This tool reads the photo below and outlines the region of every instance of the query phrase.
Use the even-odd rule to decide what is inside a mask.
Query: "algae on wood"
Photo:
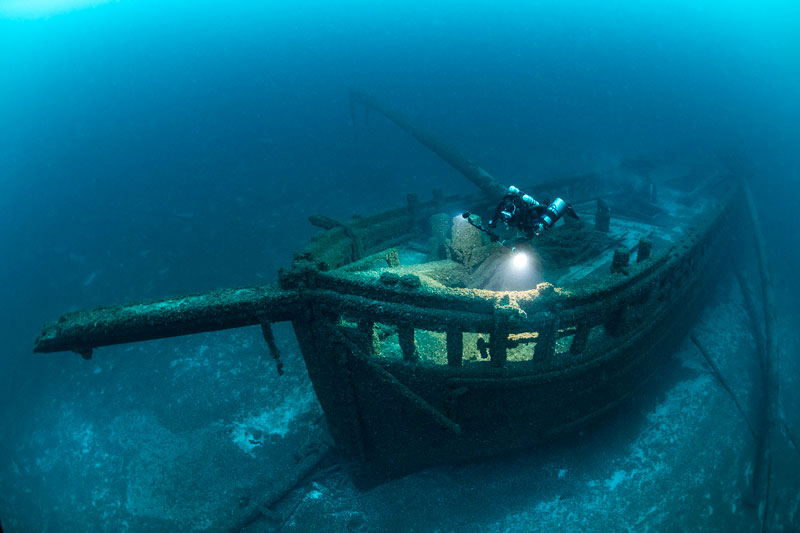
[[[228,289],[199,294],[153,301],[78,311],[65,314],[57,320],[46,324],[34,347],[34,352],[76,351],[88,359],[94,347],[185,335],[240,327],[290,319],[299,298],[297,292],[280,290],[271,284],[256,287]]]

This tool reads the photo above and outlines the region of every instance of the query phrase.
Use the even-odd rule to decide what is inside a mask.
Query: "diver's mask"
[[[504,204],[503,208],[500,213],[503,222],[507,224],[509,223],[516,213],[517,207],[513,202],[509,201]]]

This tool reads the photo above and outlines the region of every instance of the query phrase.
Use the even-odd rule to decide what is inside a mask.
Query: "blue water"
[[[708,160],[734,149],[744,153],[773,254],[782,317],[797,317],[795,276],[800,259],[796,238],[800,167],[800,10],[798,2],[473,2],[306,2],[302,3],[133,1],[71,5],[67,2],[28,3],[0,0],[0,302],[0,417],[2,431],[20,435],[0,445],[0,477],[18,504],[38,499],[15,484],[12,466],[36,451],[29,412],[69,381],[90,372],[70,355],[34,356],[30,349],[42,323],[68,310],[222,287],[269,282],[313,233],[306,217],[317,212],[340,218],[403,204],[408,191],[427,197],[434,186],[456,192],[475,190],[463,178],[394,127],[374,116],[369,126],[350,124],[347,87],[364,89],[391,103],[464,151],[506,183],[529,183],[561,174],[609,168],[627,156],[644,154],[675,161]],[[36,520],[53,502],[30,506],[28,522],[15,522],[22,530],[46,527]],[[797,337],[783,340],[788,358],[797,357]],[[0,500],[0,520],[13,513],[11,499]],[[117,513],[107,524],[114,531],[125,517]],[[787,413],[798,428],[800,410]]]

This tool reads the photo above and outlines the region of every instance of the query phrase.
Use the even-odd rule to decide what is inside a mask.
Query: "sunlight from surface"
[[[90,8],[116,0],[0,0],[0,18],[34,18],[45,17],[80,9]]]

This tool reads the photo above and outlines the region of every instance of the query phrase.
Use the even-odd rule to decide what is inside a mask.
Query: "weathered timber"
[[[762,356],[762,387],[763,392],[761,436],[758,447],[760,452],[757,457],[755,472],[763,473],[756,477],[755,487],[762,487],[762,531],[771,531],[770,493],[772,461],[771,439],[775,431],[778,419],[779,377],[777,372],[778,358],[778,348],[776,338],[776,319],[774,290],[767,258],[765,240],[759,217],[752,194],[746,181],[740,176],[740,184],[744,197],[747,210],[752,226],[757,261],[761,279],[764,326],[764,352]]]
[[[748,427],[752,436],[757,439],[757,434],[745,412],[732,389],[709,353],[699,340],[695,333],[690,333],[690,339],[694,344],[709,366],[714,376],[729,396]]]
[[[395,110],[363,92],[352,89],[350,90],[351,110],[355,102],[360,103],[368,109],[372,109],[380,113],[413,136],[418,141],[436,154],[477,186],[490,197],[502,197],[508,189],[489,173],[476,163],[472,161],[459,151],[413,124]]]
[[[396,392],[407,400],[410,408],[417,410],[437,424],[443,429],[447,430],[455,436],[460,436],[462,432],[461,428],[458,424],[434,407],[408,387],[391,373],[376,363],[368,359],[362,359],[363,363],[371,368],[377,377]]]
[[[65,314],[57,320],[46,324],[41,334],[35,341],[34,352],[76,351],[87,357],[95,347],[192,334],[288,320],[293,317],[299,298],[298,292],[281,290],[272,285],[265,285],[256,287],[229,289],[147,302],[85,310]]]
[[[281,360],[281,352],[277,345],[271,325],[268,321],[262,321],[261,324],[262,334],[268,347],[271,357],[275,360],[277,373],[282,376],[283,374],[283,364]]]

